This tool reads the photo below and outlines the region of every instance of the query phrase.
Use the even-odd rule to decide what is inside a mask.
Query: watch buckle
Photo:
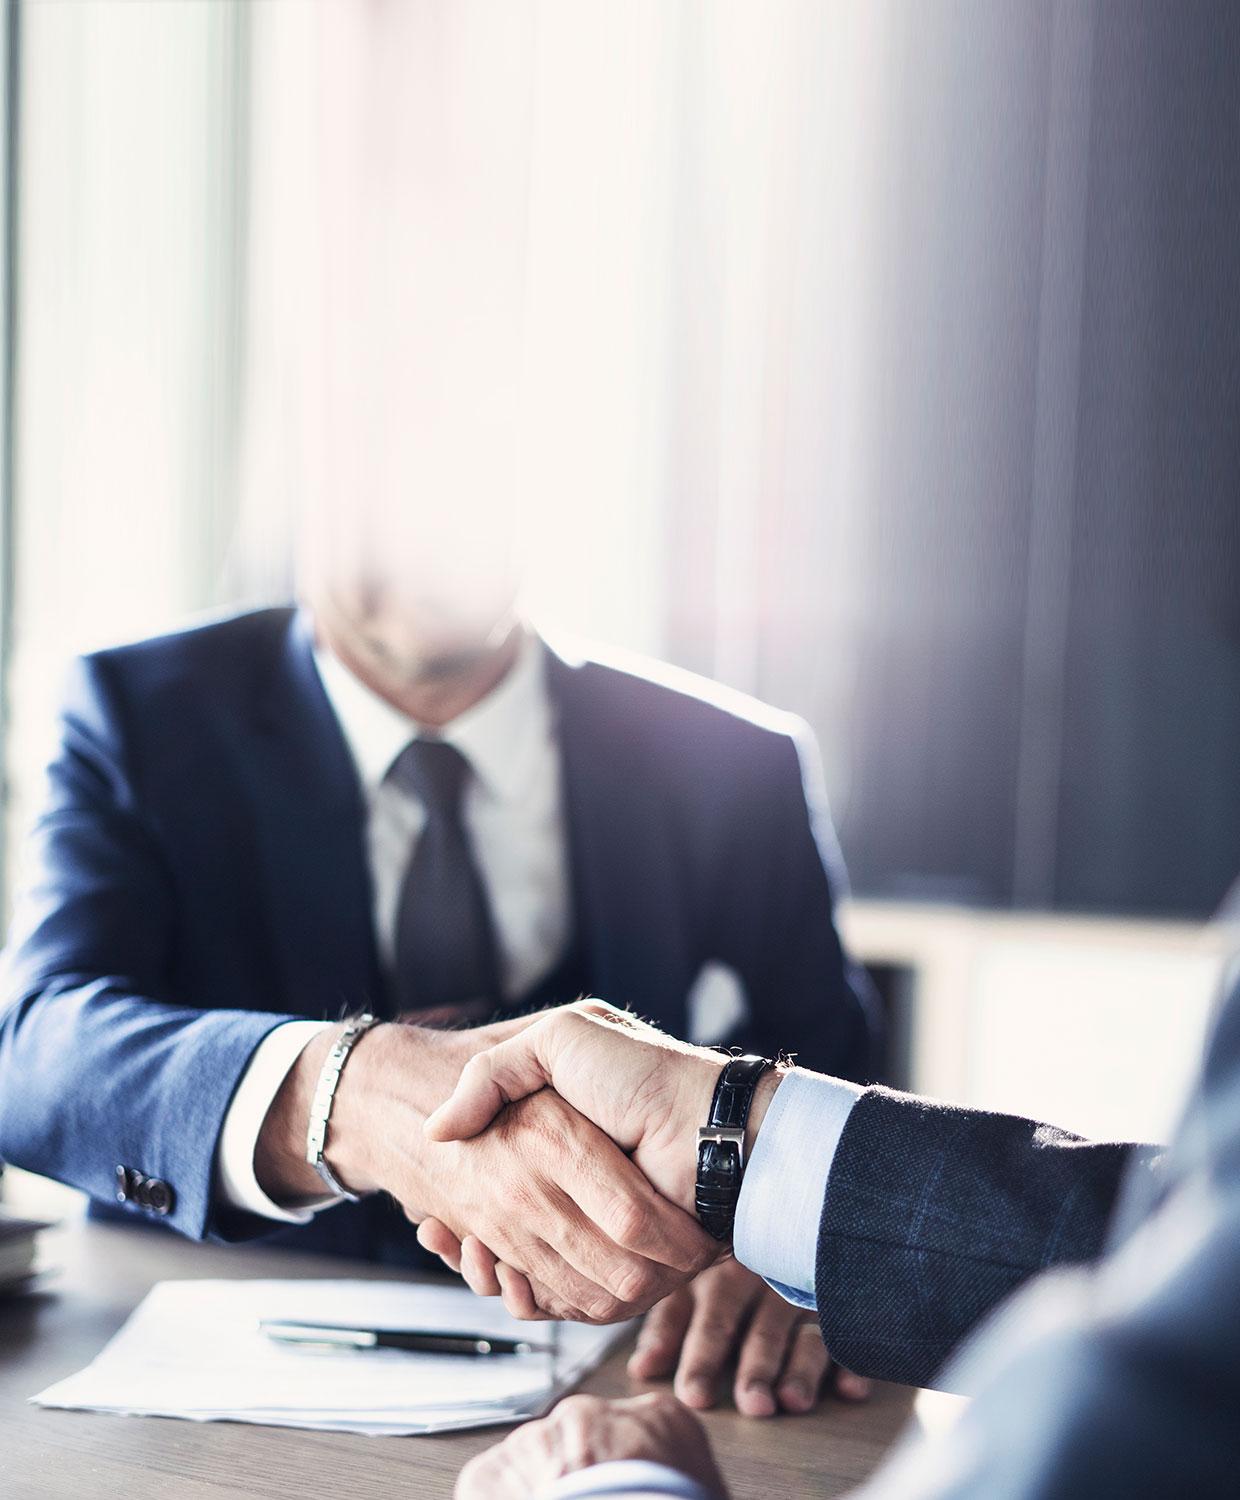
[[[698,1128],[698,1145],[713,1143],[719,1145],[730,1144],[735,1145],[738,1155],[738,1164],[744,1165],[744,1142],[745,1132],[743,1128],[710,1125]]]

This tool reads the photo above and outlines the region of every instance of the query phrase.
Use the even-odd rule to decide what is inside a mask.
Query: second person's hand
[[[675,1396],[692,1409],[709,1409],[717,1403],[724,1374],[734,1362],[733,1399],[740,1414],[757,1418],[809,1412],[818,1404],[826,1377],[838,1398],[852,1403],[867,1400],[872,1383],[834,1363],[824,1346],[815,1316],[787,1301],[758,1276],[728,1256],[656,1304],[646,1316],[627,1367],[631,1378],[645,1382],[672,1377]],[[547,1289],[515,1273],[474,1236],[461,1244],[441,1222],[429,1219],[419,1227],[419,1241],[463,1276],[477,1295],[502,1296],[510,1313],[528,1319],[546,1311]]]
[[[694,1210],[698,1127],[705,1121],[712,1094],[726,1059],[720,1052],[683,1043],[602,1001],[588,1000],[547,1012],[533,1024],[473,1056],[462,1069],[451,1094],[424,1122],[425,1137],[436,1142],[461,1141],[480,1135],[506,1107],[550,1087],[629,1154],[659,1194],[691,1214]],[[750,1111],[750,1132],[755,1135],[780,1076],[771,1072],[760,1081]]]
[[[837,1396],[853,1402],[867,1399],[870,1382],[832,1364],[813,1315],[789,1303],[755,1274],[729,1257],[699,1274],[692,1283],[673,1292],[647,1314],[627,1369],[634,1380],[651,1381],[672,1376],[675,1396],[693,1409],[708,1409],[716,1405],[724,1375],[734,1361],[733,1398],[738,1411],[749,1417],[768,1417],[780,1412],[803,1414],[817,1406],[829,1369]]]

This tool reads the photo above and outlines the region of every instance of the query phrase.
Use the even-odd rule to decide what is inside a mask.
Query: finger
[[[872,1383],[868,1378],[860,1376],[837,1365],[833,1369],[833,1387],[836,1395],[845,1401],[860,1402],[868,1400],[872,1392]]]
[[[511,1316],[522,1321],[544,1321],[548,1315],[539,1308],[529,1282],[524,1275],[502,1262],[497,1262],[496,1273],[501,1289],[503,1304]]]
[[[628,1372],[634,1379],[647,1380],[660,1378],[672,1373],[692,1315],[693,1299],[688,1288],[682,1288],[665,1298],[648,1313],[638,1336],[636,1347],[628,1362]]]
[[[460,1270],[467,1284],[475,1294],[484,1297],[501,1296],[501,1287],[495,1273],[497,1257],[475,1236],[466,1236],[460,1246]]]
[[[616,1322],[645,1310],[667,1290],[663,1269],[611,1246],[595,1226],[585,1221],[567,1199],[554,1215],[537,1225],[542,1239],[527,1239],[511,1247],[499,1246],[502,1259],[526,1276],[537,1279],[578,1310],[581,1321],[602,1324]]]
[[[709,1284],[695,1294],[694,1311],[687,1331],[674,1381],[674,1393],[687,1406],[703,1409],[714,1405],[720,1373],[730,1358],[752,1298],[721,1295]]]
[[[785,1368],[778,1382],[777,1393],[781,1405],[789,1412],[802,1413],[810,1411],[816,1406],[830,1361],[816,1323],[802,1322],[797,1328],[792,1340]]]
[[[570,1306],[536,1278],[525,1277],[532,1291],[535,1304],[539,1311],[547,1317],[555,1320],[579,1322],[584,1321],[583,1315],[580,1309]]]
[[[461,1269],[461,1245],[457,1238],[447,1226],[437,1219],[429,1218],[422,1221],[417,1227],[417,1238],[420,1245],[431,1253],[439,1257],[452,1270],[459,1273]]]
[[[759,1295],[754,1313],[741,1344],[734,1386],[734,1397],[737,1408],[744,1416],[765,1417],[774,1415],[777,1409],[775,1385],[789,1355],[797,1326],[801,1319],[800,1311],[769,1290],[763,1290]]]
[[[607,1242],[680,1273],[681,1277],[697,1274],[717,1256],[720,1248],[691,1216],[661,1196],[642,1173],[623,1152],[590,1129],[590,1141],[564,1159],[574,1162],[574,1171],[561,1174],[560,1185],[588,1221],[599,1226]]]
[[[542,1230],[547,1246],[586,1283],[596,1288],[582,1305],[585,1312],[602,1321],[615,1321],[646,1310],[670,1290],[672,1283],[665,1267],[617,1245],[571,1201],[566,1199],[561,1211]],[[559,1285],[557,1278],[532,1265],[531,1270],[550,1285]],[[563,1288],[566,1295],[571,1295],[567,1286]]]
[[[427,1138],[440,1142],[467,1139],[482,1132],[504,1106],[538,1091],[552,1081],[555,1055],[564,1036],[564,1026],[601,1021],[647,1030],[653,1029],[603,1001],[589,999],[545,1013],[517,1033],[474,1055],[462,1070],[452,1095],[428,1117],[423,1126]]]
[[[424,1122],[424,1134],[431,1140],[441,1142],[467,1139],[479,1134],[505,1105],[525,1097],[546,1086],[551,1077],[551,1069],[543,1054],[543,1045],[549,1027],[555,1024],[555,1017],[549,1017],[511,1038],[473,1056],[462,1069],[453,1093]]]
[[[532,1319],[526,1315],[533,1308],[536,1317],[541,1320],[582,1321],[582,1315],[579,1309],[570,1306],[536,1278],[527,1276],[502,1262],[494,1261],[494,1272],[499,1290],[498,1295],[504,1296],[504,1280],[510,1281],[512,1290],[525,1322]],[[522,1281],[529,1290],[529,1298],[519,1286]]]

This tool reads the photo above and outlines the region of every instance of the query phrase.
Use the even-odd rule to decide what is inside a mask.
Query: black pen
[[[314,1324],[275,1320],[260,1320],[260,1330],[274,1340],[303,1347],[336,1350],[358,1350],[391,1349],[409,1352],[463,1356],[515,1355],[551,1351],[551,1346],[486,1335],[428,1330],[370,1329],[328,1324]]]

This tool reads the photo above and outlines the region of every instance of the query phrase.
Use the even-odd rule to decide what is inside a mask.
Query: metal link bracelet
[[[324,1154],[328,1127],[339,1079],[352,1049],[361,1036],[378,1022],[372,1014],[363,1014],[350,1020],[334,1043],[325,1060],[316,1086],[310,1109],[306,1141],[306,1162],[312,1166],[332,1194],[354,1202],[359,1201],[359,1195],[350,1191],[340,1183],[326,1161]]]

